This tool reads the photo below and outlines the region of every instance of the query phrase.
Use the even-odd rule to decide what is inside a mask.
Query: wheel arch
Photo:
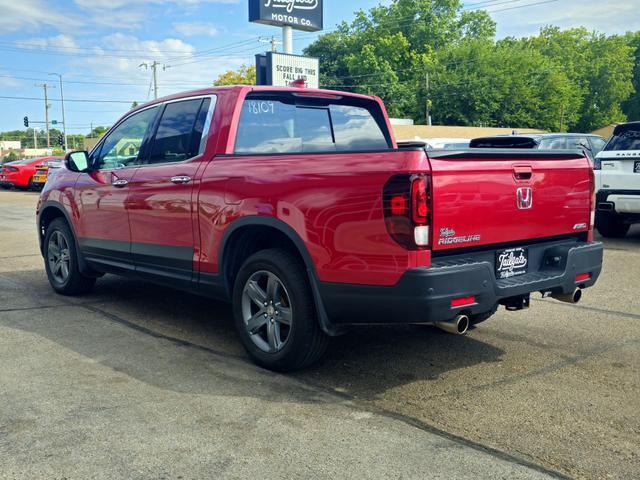
[[[277,247],[286,249],[300,258],[305,267],[313,295],[319,322],[322,329],[325,333],[334,336],[340,333],[336,327],[329,320],[321,298],[318,286],[319,281],[312,258],[303,240],[293,228],[278,218],[255,215],[243,217],[235,221],[225,229],[218,253],[220,274],[230,298],[234,280],[242,264],[252,254],[265,249]]]
[[[79,269],[83,274],[91,276],[96,273],[89,267],[80,251],[80,244],[73,224],[68,213],[61,203],[54,201],[46,201],[40,208],[37,221],[38,234],[41,254],[44,256],[44,238],[48,227],[55,219],[60,218],[64,219],[68,226],[72,234],[76,247],[76,253]]]

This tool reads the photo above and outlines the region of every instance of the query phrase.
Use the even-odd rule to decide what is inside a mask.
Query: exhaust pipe
[[[582,295],[582,291],[580,288],[576,288],[573,292],[564,294],[552,294],[551,297],[557,300],[567,303],[576,304],[581,300]]]
[[[451,321],[441,322],[435,322],[434,325],[446,332],[458,335],[464,335],[467,331],[470,324],[468,315],[458,315],[455,319]]]

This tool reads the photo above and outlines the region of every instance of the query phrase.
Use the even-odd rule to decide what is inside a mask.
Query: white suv
[[[613,135],[605,147],[597,156],[595,161],[597,196],[596,228],[603,237],[623,237],[628,231],[632,223],[640,223],[640,121],[618,125],[615,129]]]

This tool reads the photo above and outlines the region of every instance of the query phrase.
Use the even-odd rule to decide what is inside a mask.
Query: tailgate
[[[640,151],[631,151],[633,152],[616,153],[615,156],[608,152],[604,152],[600,157],[601,163],[601,168],[602,188],[608,189],[625,190],[640,190]]]
[[[434,151],[428,152],[432,170],[433,200],[433,251],[517,242],[589,231],[591,212],[592,172],[589,160],[577,151],[487,150],[478,149],[473,151]]]

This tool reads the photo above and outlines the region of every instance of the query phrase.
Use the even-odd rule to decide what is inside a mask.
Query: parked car
[[[434,324],[451,333],[465,334],[469,325],[487,320],[501,304],[511,311],[529,307],[530,292],[542,292],[563,301],[577,303],[584,288],[594,285],[601,271],[602,245],[592,239],[594,176],[589,160],[578,151],[516,153],[501,149],[478,152],[454,150],[425,151],[424,145],[409,144],[398,149],[380,98],[316,89],[240,86],[208,89],[161,98],[125,114],[91,151],[67,154],[66,167],[46,182],[37,207],[38,234],[48,280],[55,291],[69,296],[89,291],[104,272],[130,276],[232,302],[238,335],[251,358],[264,367],[280,371],[302,368],[317,360],[325,351],[329,337],[361,324]],[[478,154],[491,161],[477,162]]]
[[[33,178],[36,172],[36,166],[41,164],[46,161],[57,159],[58,160],[63,160],[63,157],[50,156],[33,159],[20,160],[3,165],[0,169],[0,186],[7,188],[34,189]]]
[[[36,170],[34,175],[32,178],[32,187],[35,189],[41,189],[46,182],[49,175],[55,170],[63,167],[64,165],[63,159],[54,159],[52,160],[47,160],[35,166]]]
[[[470,143],[470,148],[523,148],[559,150],[564,149],[579,149],[584,150],[589,158],[594,161],[598,153],[603,149],[606,142],[603,138],[597,135],[589,134],[565,133],[551,133],[547,134],[530,134],[502,135],[473,139]]]
[[[600,234],[606,237],[622,237],[626,235],[632,224],[640,222],[640,122],[633,122],[619,125],[615,128],[612,136],[604,148],[598,155],[596,160],[597,198],[596,226]]]

